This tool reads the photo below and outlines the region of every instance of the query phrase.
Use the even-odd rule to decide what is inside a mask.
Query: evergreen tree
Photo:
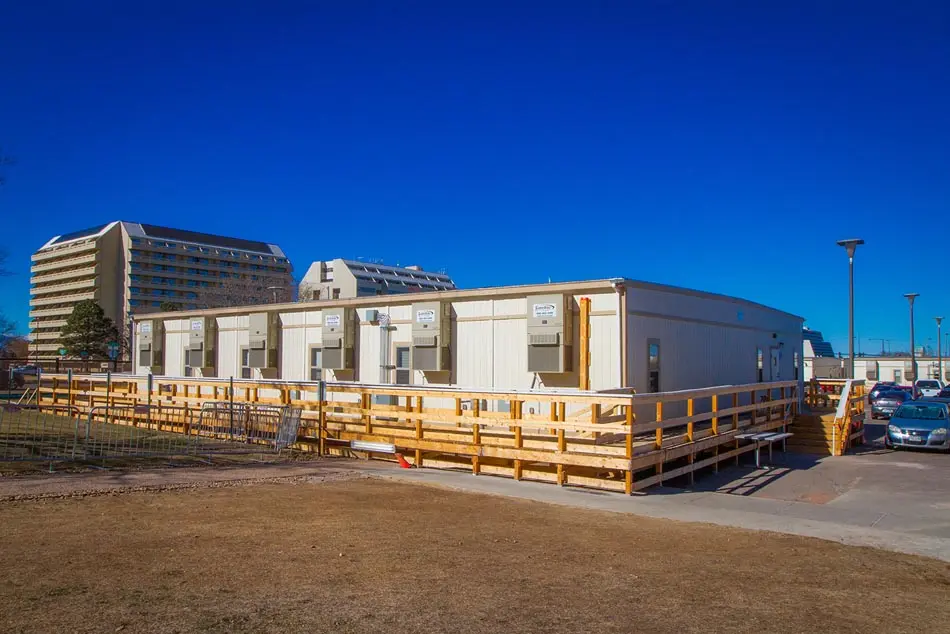
[[[61,332],[60,345],[66,349],[67,356],[76,357],[86,356],[90,358],[103,358],[107,356],[109,343],[117,340],[118,332],[112,320],[104,315],[104,311],[95,301],[85,300],[76,304],[73,310]]]

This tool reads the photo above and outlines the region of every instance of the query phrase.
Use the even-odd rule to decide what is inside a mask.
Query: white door
[[[781,350],[774,347],[770,349],[770,381],[781,381]]]

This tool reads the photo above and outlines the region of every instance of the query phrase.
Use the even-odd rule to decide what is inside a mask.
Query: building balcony
[[[95,264],[97,259],[97,253],[92,253],[73,258],[67,258],[36,264],[31,266],[31,274],[67,268],[78,268],[84,265]]]
[[[28,326],[29,330],[33,331],[39,328],[62,328],[68,321],[64,319],[48,319],[50,320],[33,321],[29,322]]]
[[[60,247],[55,246],[35,253],[31,256],[31,261],[38,263],[52,260],[68,258],[67,256],[77,255],[89,252],[93,253],[98,250],[98,245],[95,239],[87,242],[68,245]]]
[[[30,337],[32,341],[46,342],[47,341],[59,341],[61,334],[59,331],[43,331],[41,332],[31,332]]]
[[[73,310],[73,306],[61,306],[57,307],[49,308],[38,310],[32,310],[28,313],[30,318],[37,318],[52,317],[67,316],[71,314]]]
[[[33,287],[29,290],[32,296],[39,296],[51,294],[60,294],[64,292],[91,288],[95,288],[97,283],[97,278],[89,278],[82,280],[54,285]]]
[[[93,300],[97,299],[98,289],[84,293],[65,295],[58,295],[47,297],[35,297],[30,300],[30,307],[49,306],[59,304],[74,304],[84,300]]]
[[[70,280],[75,278],[95,276],[100,273],[100,267],[93,258],[91,265],[81,266],[74,268],[61,270],[57,270],[53,273],[35,274],[31,276],[31,284],[44,284]]]

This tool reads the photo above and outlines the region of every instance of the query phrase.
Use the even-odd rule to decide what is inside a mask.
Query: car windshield
[[[898,409],[895,415],[898,418],[918,420],[932,420],[945,419],[947,416],[945,406],[938,404],[905,404]]]
[[[919,381],[917,385],[919,388],[926,389],[940,389],[940,384],[936,381]]]
[[[894,400],[899,400],[903,401],[906,397],[906,393],[902,391],[888,391],[880,394],[880,398],[885,400],[889,399]]]

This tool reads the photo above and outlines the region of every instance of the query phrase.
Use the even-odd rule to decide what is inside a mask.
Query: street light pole
[[[913,381],[915,382],[919,380],[917,363],[916,358],[914,328],[914,301],[921,294],[917,293],[908,293],[903,296],[909,300],[910,320],[910,342],[911,362],[912,372],[914,377]]]
[[[850,369],[849,378],[854,379],[855,356],[854,351],[854,255],[857,246],[865,244],[863,239],[847,239],[838,241],[837,244],[845,248],[849,259],[849,363]]]
[[[943,317],[934,317],[937,324],[937,340],[938,362],[938,381],[942,384],[944,379],[943,376],[942,354],[941,335],[941,326]]]

